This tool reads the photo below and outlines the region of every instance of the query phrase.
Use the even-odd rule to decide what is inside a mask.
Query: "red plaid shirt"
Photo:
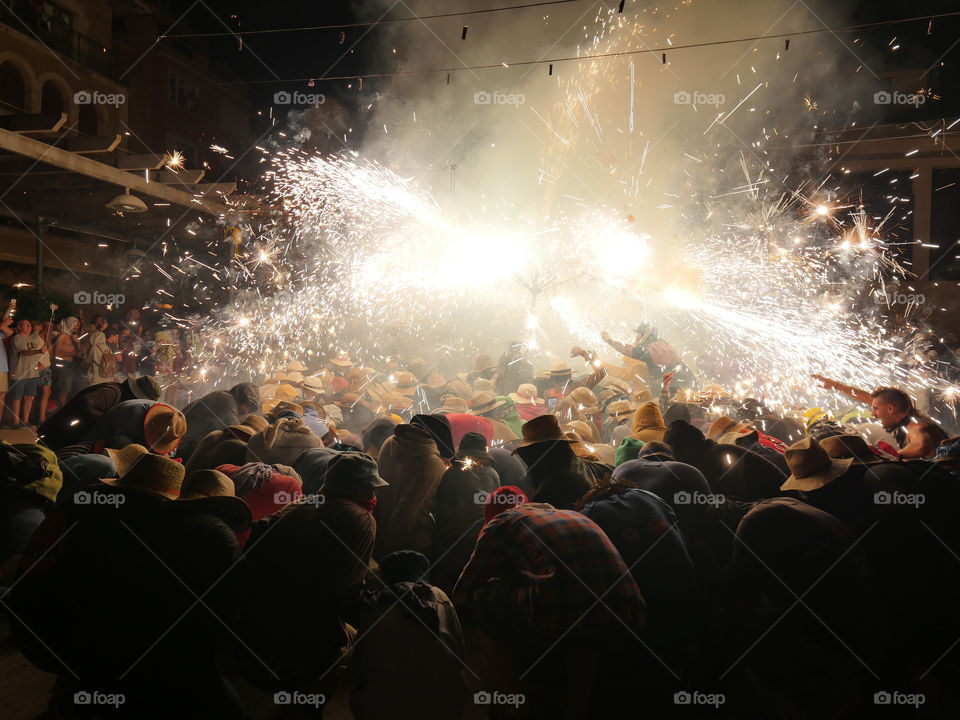
[[[545,638],[555,639],[566,634],[584,635],[599,629],[621,628],[639,631],[645,625],[646,607],[639,588],[614,545],[593,521],[579,513],[536,504],[525,504],[501,513],[483,529],[474,552],[455,587],[453,600],[456,605],[469,605],[475,591],[494,578],[509,580],[516,588],[516,606],[524,615],[527,623]]]

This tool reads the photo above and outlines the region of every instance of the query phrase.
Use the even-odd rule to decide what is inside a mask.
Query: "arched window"
[[[99,121],[94,104],[80,104],[78,115],[78,129],[81,134],[88,135],[97,135],[99,128]]]
[[[51,81],[48,81],[43,84],[41,91],[41,113],[58,115],[64,112],[65,104],[62,92],[59,87]]]
[[[26,96],[26,82],[18,67],[11,61],[0,62],[0,110],[21,113],[28,112]]]

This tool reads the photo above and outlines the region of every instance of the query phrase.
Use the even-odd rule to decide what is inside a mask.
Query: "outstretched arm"
[[[810,376],[820,382],[822,387],[829,390],[835,390],[852,398],[866,405],[870,405],[872,400],[871,394],[865,390],[841,383],[838,381],[830,379],[818,374]]]
[[[633,346],[624,344],[614,340],[611,337],[605,330],[601,334],[602,339],[609,345],[622,354],[632,358],[635,347]]]

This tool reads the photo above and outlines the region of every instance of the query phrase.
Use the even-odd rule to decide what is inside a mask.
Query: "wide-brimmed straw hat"
[[[444,386],[447,383],[442,373],[434,372],[429,374],[427,381],[423,385],[432,389],[437,389]]]
[[[288,382],[289,378],[288,373],[280,371],[282,372],[276,372],[274,373],[264,380],[263,385],[270,385]]]
[[[213,469],[201,469],[192,472],[186,476],[182,484],[180,497],[176,500],[177,503],[190,502],[202,506],[205,511],[214,513],[223,520],[236,532],[244,531],[249,528],[252,518],[250,509],[244,501],[236,496],[235,484],[231,478],[223,472]]]
[[[338,367],[351,367],[354,363],[350,360],[348,356],[344,354],[340,354],[330,359],[330,363]]]
[[[325,379],[322,375],[318,374],[316,375],[306,376],[303,380],[302,384],[306,389],[320,393],[325,391]]]
[[[490,412],[499,407],[505,404],[505,400],[499,400],[492,392],[484,391],[475,393],[472,395],[469,402],[470,406],[470,413],[476,415],[481,415]]]
[[[416,394],[418,389],[418,382],[416,377],[413,373],[404,371],[396,374],[395,391],[406,396],[412,396]]]
[[[466,414],[470,411],[469,406],[466,400],[456,395],[448,394],[442,397],[443,406],[439,410],[450,413]]]
[[[573,390],[567,395],[567,399],[578,406],[579,411],[586,415],[590,415],[599,412],[599,401],[595,393],[587,387],[578,387]]]
[[[476,360],[475,365],[474,372],[478,374],[496,367],[492,361],[490,355],[479,355]]]
[[[717,440],[726,435],[733,433],[740,433],[749,428],[749,425],[745,423],[739,423],[735,420],[725,415],[718,418],[710,425],[706,434],[706,439]]]
[[[607,418],[619,420],[628,417],[632,417],[636,409],[628,400],[618,400],[610,403],[607,408],[606,413]]]
[[[874,452],[862,437],[858,435],[835,435],[820,440],[820,445],[832,459],[852,459],[854,465],[865,465],[881,463],[896,460],[889,456],[883,457]]]
[[[308,371],[309,367],[299,361],[295,360],[289,363],[286,367],[286,373],[302,373]]]
[[[803,492],[810,492],[823,487],[847,472],[854,462],[852,458],[842,459],[832,459],[816,440],[808,436],[789,447],[785,453],[785,459],[791,472],[790,476],[780,488],[782,490],[797,490]]]
[[[151,376],[144,376],[140,377],[129,377],[126,382],[129,388],[136,398],[156,401],[160,397],[161,391],[159,383]]]
[[[567,362],[558,362],[551,367],[547,372],[547,376],[554,378],[572,375],[572,368]]]
[[[468,399],[472,393],[472,389],[470,385],[464,381],[459,379],[455,379],[448,382],[445,387],[447,393],[453,394],[464,399]]]
[[[141,491],[172,500],[179,496],[185,473],[184,465],[169,458],[147,452],[136,451],[136,456],[125,472],[115,479],[105,479],[100,481],[111,486]]]
[[[105,448],[104,450],[113,463],[119,476],[123,476],[140,456],[149,452],[143,445],[137,444],[131,444],[121,449]]]
[[[538,397],[538,391],[536,386],[530,382],[519,385],[515,393],[510,393],[509,396],[516,404],[523,404],[542,405],[546,402],[542,398]]]
[[[157,403],[148,409],[144,419],[143,432],[148,449],[155,453],[166,454],[172,451],[179,445],[187,430],[187,421],[182,412],[168,405],[161,403]]]
[[[543,442],[550,442],[573,443],[577,441],[565,436],[560,426],[558,418],[550,413],[532,419],[521,426],[522,440],[518,445],[517,449]]]

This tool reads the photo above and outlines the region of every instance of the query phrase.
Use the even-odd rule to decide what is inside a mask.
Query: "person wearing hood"
[[[652,401],[648,401],[639,406],[632,417],[630,436],[643,442],[662,441],[666,430],[662,413],[658,404]]]
[[[486,442],[482,435],[469,432],[463,439],[450,467],[444,472],[432,503],[432,513],[436,522],[432,545],[435,583],[446,592],[451,592],[459,575],[472,553],[482,524],[484,503],[487,496],[499,487],[500,480],[487,449]]]
[[[300,454],[307,450],[324,446],[323,440],[315,434],[303,423],[302,418],[285,416],[272,423],[264,430],[251,437],[247,445],[246,462],[261,462],[269,464],[280,463],[286,465],[295,466]]]
[[[301,480],[281,472],[274,466],[256,462],[252,462],[238,466],[234,464],[224,464],[216,468],[216,471],[222,473],[232,481],[235,489],[235,495],[245,503],[251,514],[254,523],[286,507],[290,503],[299,501],[303,496]],[[246,545],[247,535],[243,534],[239,538],[241,546]]]
[[[229,426],[222,430],[215,430],[211,432],[200,441],[185,464],[185,468],[188,473],[201,469],[213,469],[225,464],[242,465],[246,462],[247,445],[252,437],[268,427],[267,421],[258,415],[248,415],[237,424]]]
[[[446,459],[454,456],[450,426],[443,417],[418,415],[408,424],[397,425],[392,436],[383,443],[378,462],[381,474],[391,484],[382,494],[377,510],[377,519],[380,527],[373,555],[379,559],[396,550],[408,549],[418,551],[430,556],[435,521],[430,513],[430,506],[447,466]]]
[[[166,404],[153,401],[136,399],[121,402],[100,417],[93,428],[84,439],[95,448],[103,446],[119,449],[129,444],[138,444],[146,447],[150,452],[162,455],[169,455],[178,449],[187,430],[186,420],[181,412]],[[114,442],[115,438],[123,438],[122,444]]]
[[[429,561],[423,554],[410,551],[397,551],[385,557],[380,565],[381,586],[364,592],[356,626],[358,639],[352,650],[351,668],[354,672],[354,682],[350,695],[350,709],[355,720],[382,720],[417,717],[426,720],[445,720],[462,717],[467,702],[467,689],[460,675],[463,666],[463,635],[456,612],[446,593],[432,583],[428,575]]]
[[[182,410],[189,426],[181,448],[181,456],[187,461],[201,440],[212,431],[239,424],[242,418],[252,413],[256,413],[260,407],[259,390],[252,383],[244,382],[235,385],[228,390],[216,390],[187,404]]]
[[[777,496],[780,492],[780,487],[786,480],[785,474],[762,456],[735,445],[720,445],[704,436],[702,431],[682,421],[674,421],[663,436],[663,440],[673,449],[675,458],[700,470],[707,479],[713,492],[748,502]]]
[[[578,499],[597,485],[607,482],[610,476],[610,469],[602,464],[578,458],[571,447],[577,440],[565,436],[555,415],[545,415],[523,424],[523,440],[514,451],[528,467],[524,485],[533,488],[532,502],[545,503],[561,508],[573,507]]]
[[[37,430],[38,438],[42,444],[54,450],[79,443],[93,428],[99,418],[121,402],[137,399],[157,401],[161,392],[160,386],[153,377],[145,376],[136,378],[129,378],[123,383],[110,382],[92,385],[79,392],[56,412],[41,423]]]
[[[371,457],[375,459],[379,457],[380,450],[386,439],[392,435],[397,423],[392,418],[386,417],[378,417],[365,427],[361,435],[361,446],[363,451]]]
[[[348,644],[342,621],[350,622],[359,605],[378,527],[372,513],[377,503],[377,493],[387,486],[372,458],[357,452],[337,453],[338,462],[330,464],[321,493],[288,505],[282,510],[254,523],[241,568],[247,585],[236,597],[237,611],[232,627],[243,641],[234,650],[244,675],[257,686],[267,692],[325,689],[323,684],[343,659],[341,649]],[[309,622],[272,620],[289,617],[293,608],[294,614],[309,613]]]

